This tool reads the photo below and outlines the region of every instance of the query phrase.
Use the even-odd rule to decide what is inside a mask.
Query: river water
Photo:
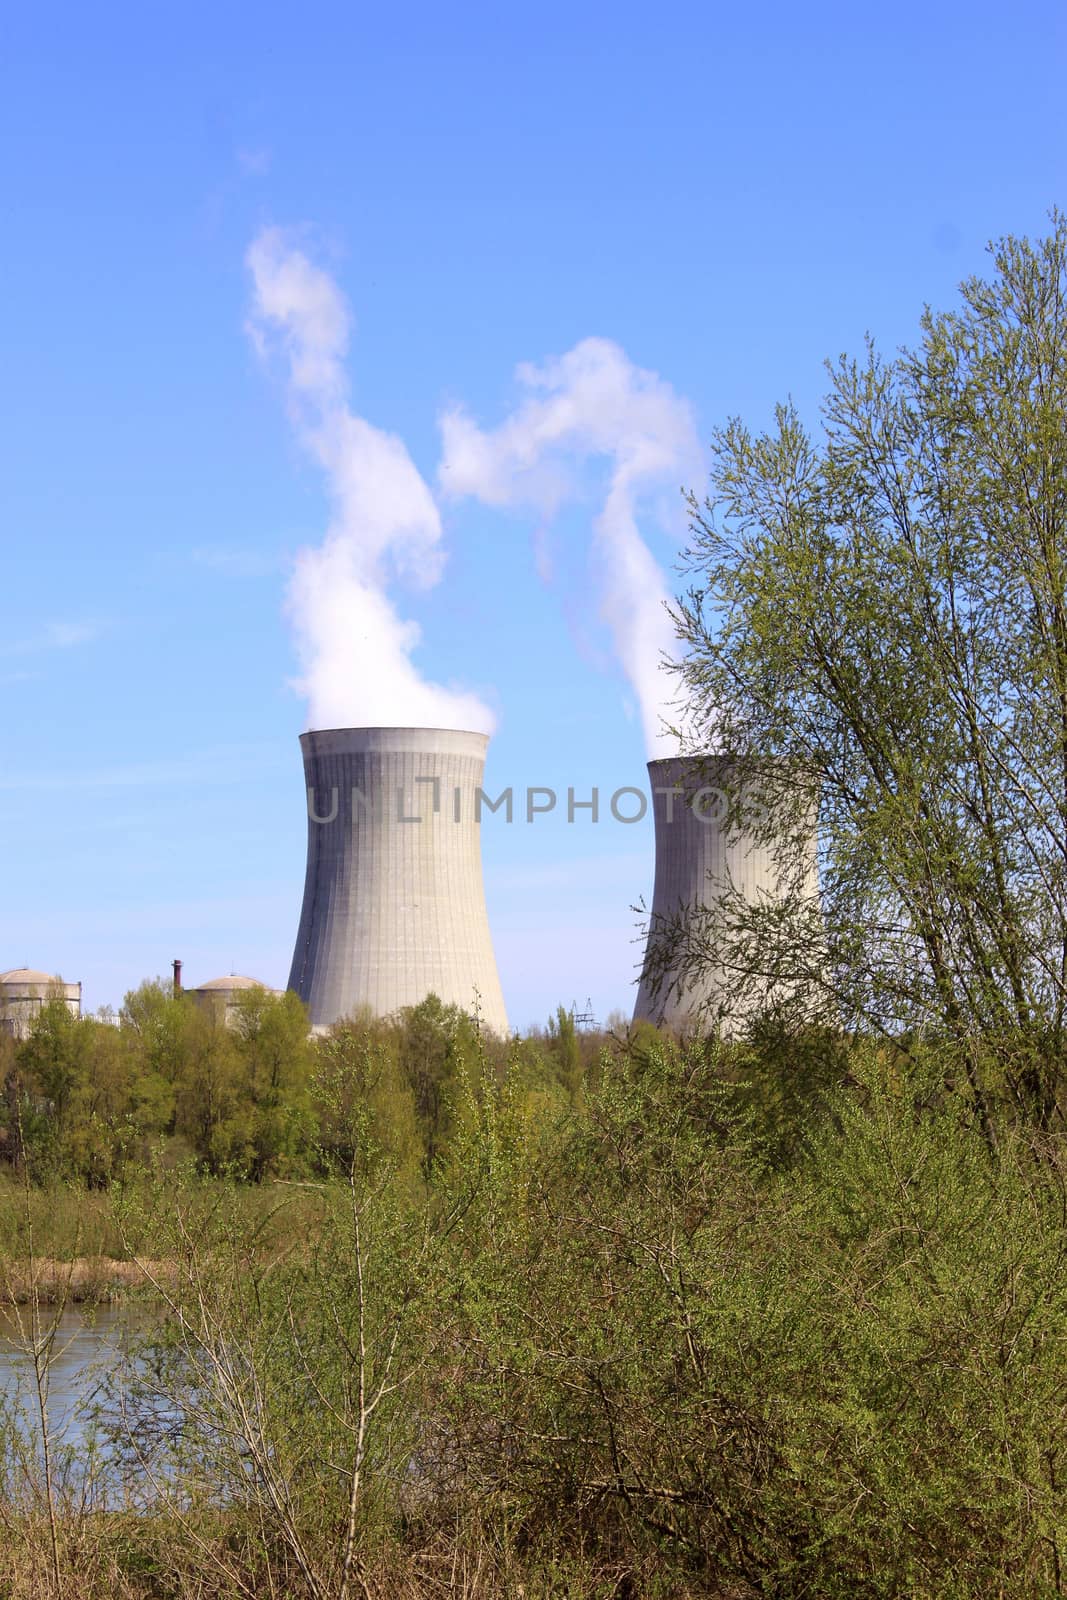
[[[130,1341],[145,1325],[145,1312],[122,1305],[102,1305],[83,1312],[76,1304],[60,1310],[43,1305],[35,1316],[29,1307],[0,1310],[0,1496],[12,1503],[32,1502],[43,1480],[43,1427],[34,1369],[33,1344],[51,1339],[47,1362],[46,1404],[55,1493],[64,1503],[88,1510],[143,1499],[144,1474],[131,1468],[115,1438],[115,1424],[121,1417],[126,1383],[130,1375]]]

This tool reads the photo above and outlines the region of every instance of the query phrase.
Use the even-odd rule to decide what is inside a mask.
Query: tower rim
[[[300,735],[300,746],[306,760],[334,756],[387,755],[415,754],[421,756],[471,756],[484,761],[490,741],[490,735],[472,730],[437,727],[382,725],[307,730]]]

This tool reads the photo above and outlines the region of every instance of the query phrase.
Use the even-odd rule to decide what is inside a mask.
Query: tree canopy
[[[1001,1094],[1045,1124],[1060,1115],[1067,1033],[1067,220],[1053,212],[1051,233],[1039,242],[1007,237],[990,246],[993,273],[963,282],[956,310],[923,313],[919,345],[886,358],[869,339],[863,356],[831,362],[820,437],[807,428],[791,402],[777,407],[773,428],[757,434],[736,418],[716,433],[708,499],[692,497],[691,587],[675,613],[686,654],[679,669],[704,747],[730,752],[760,777],[762,810],[748,814],[741,790],[731,797],[732,820],[775,842],[787,882],[814,809],[819,819],[821,906],[796,891],[781,904],[752,907],[727,894],[718,911],[738,988],[785,972],[850,1026],[939,1037],[950,1044],[980,1105]],[[689,927],[685,960],[709,959],[707,924]]]

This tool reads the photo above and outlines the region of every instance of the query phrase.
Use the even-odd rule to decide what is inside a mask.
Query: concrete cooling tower
[[[742,1005],[726,997],[724,969],[713,962],[687,973],[679,958],[677,931],[680,922],[691,917],[694,909],[707,908],[710,914],[704,926],[710,928],[714,945],[715,902],[726,889],[738,890],[751,905],[781,896],[780,874],[771,848],[742,832],[724,830],[725,806],[720,785],[737,775],[730,757],[656,759],[648,764],[653,800],[655,836],[655,877],[647,945],[633,1017],[680,1031],[717,1027],[726,1036],[742,1030],[749,1014],[774,996],[767,990]],[[813,824],[804,887],[805,896],[817,896],[817,842]]]
[[[479,806],[488,736],[445,729],[376,727],[305,732],[301,737],[308,802],[308,847],[304,898],[289,984],[307,1004],[313,1027],[323,1028],[364,1007],[380,1017],[420,1002],[430,993],[480,1015],[483,1025],[506,1036],[507,1020],[490,936],[482,876]]]

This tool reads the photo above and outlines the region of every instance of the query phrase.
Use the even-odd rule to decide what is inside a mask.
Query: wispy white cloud
[[[64,932],[71,944],[96,949],[95,943],[103,933],[118,935],[121,940],[136,939],[146,933],[155,936],[149,944],[168,955],[177,953],[171,941],[176,938],[196,940],[196,952],[187,951],[186,979],[189,985],[234,969],[234,956],[241,963],[235,968],[271,981],[247,948],[250,929],[266,930],[262,936],[268,940],[273,929],[286,924],[292,913],[292,895],[288,885],[274,893],[249,882],[224,895],[142,901],[120,892],[85,906],[68,906],[64,918]],[[49,910],[36,916],[31,907],[18,921],[17,937],[32,949],[55,945],[55,915]],[[119,979],[118,993],[147,974],[135,964],[145,959],[143,950],[138,950]],[[220,944],[227,928],[233,929],[231,948],[211,954],[205,946]],[[80,977],[83,964],[64,963]],[[287,946],[284,958],[286,971],[291,953]]]
[[[400,617],[388,590],[398,578],[426,588],[437,582],[443,565],[442,525],[435,499],[400,438],[376,427],[350,410],[346,363],[351,321],[348,305],[331,276],[313,263],[286,232],[273,227],[258,234],[247,255],[254,293],[249,333],[263,357],[277,362],[284,372],[290,416],[301,446],[323,471],[332,502],[332,516],[322,544],[299,552],[287,598],[302,670],[299,686],[308,697],[310,726],[412,724],[488,730],[494,721],[487,707],[473,694],[426,681],[411,659],[420,639],[417,623]]]
[[[88,620],[74,621],[54,620],[45,624],[35,633],[0,644],[0,656],[22,656],[59,650],[66,650],[95,641],[104,631],[104,626],[101,622]]]
[[[221,575],[241,579],[248,579],[277,576],[286,566],[286,557],[280,552],[218,545],[196,547],[191,552],[191,558],[195,564],[209,569]]]
[[[54,771],[6,773],[0,777],[0,792],[66,792],[182,785],[221,786],[244,781],[281,769],[284,757],[276,741],[231,745],[192,752],[170,759],[64,772]]]
[[[48,624],[44,632],[43,641],[44,648],[68,649],[95,640],[102,630],[100,624],[95,622],[71,622],[57,621]]]
[[[237,162],[244,174],[251,177],[262,177],[269,173],[272,163],[272,151],[266,146],[242,146],[237,149]]]

